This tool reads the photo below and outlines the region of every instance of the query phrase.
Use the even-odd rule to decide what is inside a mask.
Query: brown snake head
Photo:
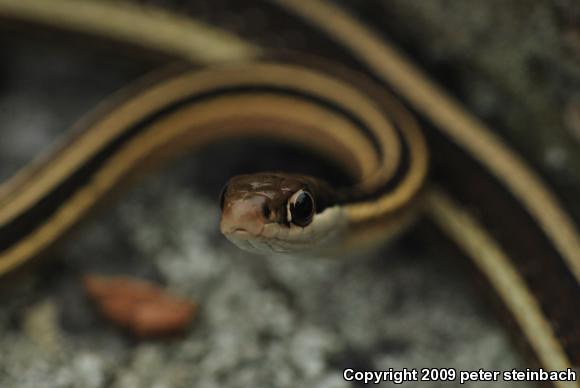
[[[338,237],[344,229],[345,216],[336,202],[336,196],[330,186],[324,182],[310,176],[272,172],[236,176],[230,179],[222,191],[220,202],[222,211],[220,227],[221,231],[228,239],[241,248],[250,251],[262,253],[279,252],[277,253],[310,252],[319,251]]]

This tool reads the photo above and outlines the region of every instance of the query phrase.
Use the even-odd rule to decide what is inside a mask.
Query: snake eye
[[[304,190],[300,190],[291,196],[287,205],[287,214],[288,222],[291,222],[298,226],[304,227],[311,223],[315,210],[315,206],[313,198],[310,193]]]
[[[271,211],[268,205],[266,204],[265,203],[262,207],[262,213],[265,219],[268,220],[270,218],[271,212]]]
[[[222,190],[219,197],[220,209],[223,211],[224,206],[225,202],[225,195],[227,191],[228,187],[227,183]]]

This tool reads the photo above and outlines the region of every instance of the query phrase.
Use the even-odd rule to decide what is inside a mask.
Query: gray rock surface
[[[438,367],[499,370],[523,365],[502,330],[476,298],[463,275],[445,255],[421,249],[411,253],[399,245],[373,256],[338,260],[255,256],[238,250],[222,238],[216,238],[218,210],[213,202],[182,185],[173,177],[165,175],[153,178],[124,198],[117,206],[86,226],[58,255],[59,265],[68,268],[64,276],[56,273],[47,285],[37,273],[27,291],[22,285],[11,291],[10,304],[2,306],[0,347],[3,351],[0,363],[0,386],[15,387],[234,387],[267,386],[350,387],[342,378],[342,368],[349,367],[372,369]],[[147,275],[151,270],[164,280],[170,290],[200,303],[199,315],[185,337],[169,341],[134,341],[96,317],[79,291],[75,276],[84,271],[116,272],[119,267],[126,273]],[[411,382],[410,387],[437,386],[441,383]],[[128,255],[139,259],[119,265]]]

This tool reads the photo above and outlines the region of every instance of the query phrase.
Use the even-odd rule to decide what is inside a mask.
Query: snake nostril
[[[271,213],[271,211],[267,204],[264,204],[262,207],[262,213],[266,220],[267,218],[267,221],[270,217]]]

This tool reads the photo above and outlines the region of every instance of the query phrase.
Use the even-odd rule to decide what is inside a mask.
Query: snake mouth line
[[[242,238],[247,239],[259,237],[261,235],[254,235],[249,232],[245,229],[241,228],[236,228],[236,229],[230,232],[228,232],[228,235],[238,238]]]

